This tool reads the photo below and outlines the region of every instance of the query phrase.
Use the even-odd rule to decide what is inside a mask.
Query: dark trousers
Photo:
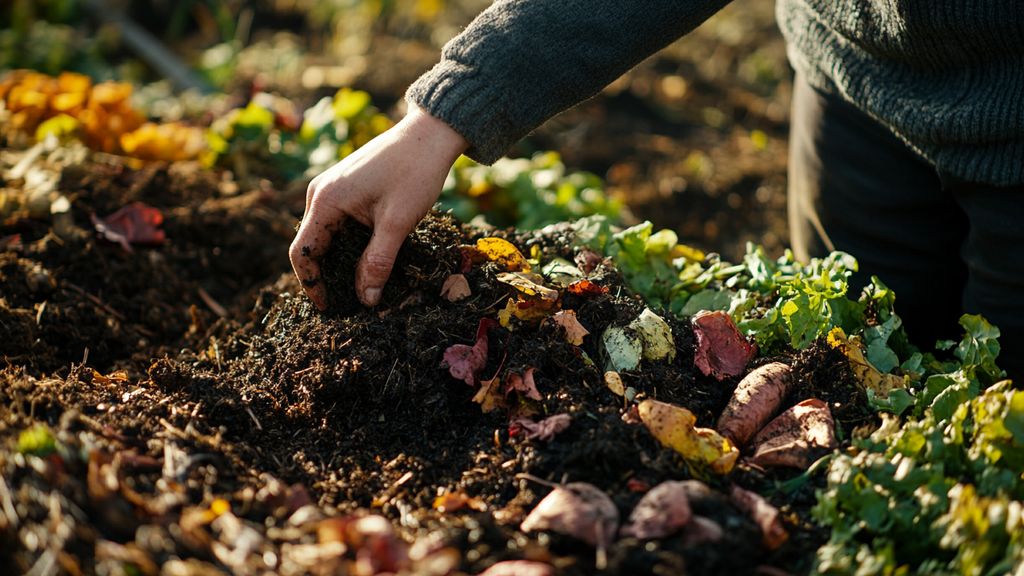
[[[860,271],[854,278],[853,296],[875,275],[896,292],[896,308],[913,342],[925,351],[932,350],[936,339],[960,339],[962,332],[956,323],[962,313],[981,314],[1000,328],[1002,351],[997,363],[1020,383],[1024,377],[1024,185],[1009,188],[959,181],[936,170],[882,125],[839,97],[815,90],[798,76],[794,90],[789,159],[789,218],[792,246],[798,259],[824,255],[833,249],[847,252],[859,259]]]

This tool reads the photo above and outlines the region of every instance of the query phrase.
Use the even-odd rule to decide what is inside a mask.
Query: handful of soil
[[[458,268],[461,258],[458,248],[461,235],[450,216],[437,213],[429,214],[406,239],[400,249],[390,277],[384,288],[379,308],[387,309],[402,305],[406,300],[419,298],[426,294],[438,294],[444,279]],[[335,235],[331,245],[321,262],[322,276],[326,286],[328,301],[328,314],[346,316],[358,312],[362,307],[355,290],[356,266],[370,240],[373,230],[349,218]]]

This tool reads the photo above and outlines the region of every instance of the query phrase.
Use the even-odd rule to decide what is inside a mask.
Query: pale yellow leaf
[[[648,399],[639,404],[638,411],[641,420],[649,430],[664,446],[674,449],[689,462],[709,467],[713,471],[724,475],[732,470],[739,455],[738,449],[726,438],[711,429],[696,427],[696,417],[687,409],[662,402]]]

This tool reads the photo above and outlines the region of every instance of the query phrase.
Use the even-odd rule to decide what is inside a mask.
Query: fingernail
[[[371,306],[375,306],[379,302],[381,295],[381,288],[366,288],[363,293],[363,300],[366,305]]]

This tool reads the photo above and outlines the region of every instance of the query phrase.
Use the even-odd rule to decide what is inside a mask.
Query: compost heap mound
[[[307,300],[290,274],[246,297],[269,271],[283,272],[280,212],[266,207],[267,193],[207,194],[153,194],[154,182],[176,182],[166,168],[134,175],[110,167],[83,172],[66,171],[60,188],[72,194],[77,223],[138,198],[165,204],[169,243],[129,253],[88,233],[58,245],[37,223],[22,226],[19,248],[1,252],[5,288],[3,325],[8,366],[0,374],[0,404],[5,438],[0,504],[5,510],[0,556],[10,571],[52,568],[67,572],[204,573],[274,571],[282,573],[478,573],[502,560],[529,559],[549,565],[560,574],[592,574],[602,565],[611,574],[750,573],[769,565],[801,573],[827,535],[807,522],[814,486],[772,493],[790,539],[780,547],[766,548],[761,527],[728,496],[731,481],[763,494],[778,478],[747,467],[725,479],[702,477],[713,489],[692,497],[692,511],[721,529],[714,538],[613,539],[603,559],[592,546],[554,531],[523,533],[518,525],[551,488],[543,482],[588,482],[609,495],[624,520],[649,488],[665,480],[691,478],[695,473],[676,452],[660,445],[604,380],[599,337],[607,327],[625,325],[645,309],[608,262],[599,262],[587,278],[599,289],[559,295],[558,307],[572,311],[589,334],[574,346],[560,325],[512,320],[507,327],[489,325],[517,291],[496,278],[507,269],[466,249],[481,237],[504,238],[542,261],[575,258],[570,227],[557,225],[536,233],[495,232],[460,226],[445,215],[431,214],[405,242],[381,305],[371,310],[359,306],[352,291],[354,265],[370,234],[352,224],[339,234],[323,265],[332,308],[321,314]],[[701,426],[714,426],[738,379],[715,380],[694,369],[694,336],[689,323],[669,319],[676,349],[673,361],[648,362],[622,378],[630,396],[663,400],[692,409]],[[865,415],[841,354],[824,346],[782,359],[800,375],[793,402],[814,394],[830,402],[842,428],[848,433]],[[474,345],[481,325],[489,340],[476,387],[453,377],[444,359],[450,345]],[[529,435],[518,418],[536,420],[567,414],[570,425],[555,435]],[[472,294],[453,303],[441,290],[454,273],[463,273]],[[61,316],[39,315],[55,326],[48,332],[32,313],[42,302]],[[44,293],[29,289],[36,269],[49,275]],[[241,249],[261,257],[239,259]]]

